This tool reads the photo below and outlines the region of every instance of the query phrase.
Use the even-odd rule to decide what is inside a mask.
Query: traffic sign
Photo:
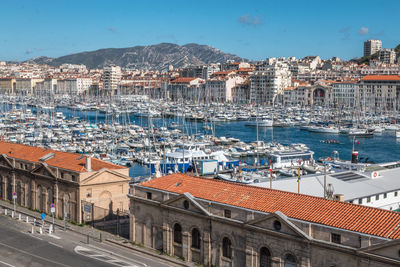
[[[54,213],[55,211],[55,204],[51,204],[51,212]]]
[[[17,198],[17,193],[15,192],[13,192],[13,194],[12,198],[15,199]]]

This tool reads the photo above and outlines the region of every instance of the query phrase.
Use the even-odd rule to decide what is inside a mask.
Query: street
[[[69,231],[65,232],[58,228],[56,233],[51,235],[46,233],[40,234],[36,232],[31,234],[32,225],[3,215],[0,215],[0,266],[62,266],[66,267],[87,266],[111,266],[140,267],[153,266],[157,267],[174,265],[168,262],[164,262],[160,259],[139,252],[117,247],[106,242],[101,243],[90,240],[88,245],[85,236]]]

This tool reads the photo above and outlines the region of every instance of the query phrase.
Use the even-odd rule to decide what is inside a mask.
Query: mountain
[[[30,62],[34,62],[40,64],[46,64],[54,66],[58,66],[65,63],[76,64],[83,64],[90,68],[101,68],[106,65],[113,64],[123,67],[127,67],[141,69],[159,69],[157,70],[167,69],[169,65],[173,65],[175,68],[180,67],[185,67],[191,65],[196,65],[220,62],[226,62],[227,60],[244,61],[249,61],[232,54],[225,53],[215,48],[209,46],[192,43],[181,46],[176,44],[168,43],[161,43],[156,45],[144,46],[138,46],[127,48],[110,48],[87,52],[83,52],[64,56],[56,58],[40,57],[29,60]]]

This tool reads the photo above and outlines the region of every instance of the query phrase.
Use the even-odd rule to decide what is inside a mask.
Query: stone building
[[[71,221],[82,222],[82,202],[89,203],[94,206],[113,212],[117,210],[128,210],[128,199],[126,195],[129,190],[128,168],[78,154],[57,151],[41,148],[5,142],[0,142],[0,199],[12,200],[12,194],[16,191],[18,205],[50,213],[50,205],[54,203],[56,208],[55,216],[61,218],[65,217]]]
[[[206,266],[334,266],[400,266],[400,213],[299,194],[209,179],[194,177],[182,174],[173,174],[132,186],[130,192],[130,238],[133,242],[162,251],[188,261],[197,262]]]

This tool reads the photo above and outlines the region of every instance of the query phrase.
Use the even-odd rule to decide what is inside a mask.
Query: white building
[[[370,56],[378,52],[382,49],[382,42],[381,40],[377,40],[371,39],[364,42],[364,56]]]
[[[332,84],[333,89],[333,103],[338,107],[354,107],[355,105],[355,99],[356,95],[355,91],[357,86],[355,81],[345,81],[343,82],[336,82]]]
[[[235,71],[225,75],[215,75],[210,79],[206,81],[205,86],[205,92],[211,101],[216,102],[232,102],[233,98],[232,89],[239,84],[241,84],[244,82],[244,78],[235,74]],[[223,73],[221,72],[217,72],[213,74]]]
[[[70,79],[61,79],[57,81],[57,92],[58,94],[74,96],[84,94],[84,93],[89,91],[90,87],[92,84],[92,79],[90,78],[72,78]]]
[[[380,61],[387,64],[394,64],[396,59],[396,52],[392,49],[384,49],[379,51],[379,61]]]
[[[108,95],[112,95],[117,94],[117,93],[121,78],[121,68],[118,66],[111,65],[109,66],[104,67],[102,80],[103,82],[103,88],[104,94]]]
[[[266,63],[256,66],[256,70],[250,75],[250,101],[253,103],[266,103],[271,105],[274,104],[278,96],[283,96],[283,89],[290,86],[291,80],[291,73],[287,64],[285,63],[277,62],[272,65],[264,64]]]

